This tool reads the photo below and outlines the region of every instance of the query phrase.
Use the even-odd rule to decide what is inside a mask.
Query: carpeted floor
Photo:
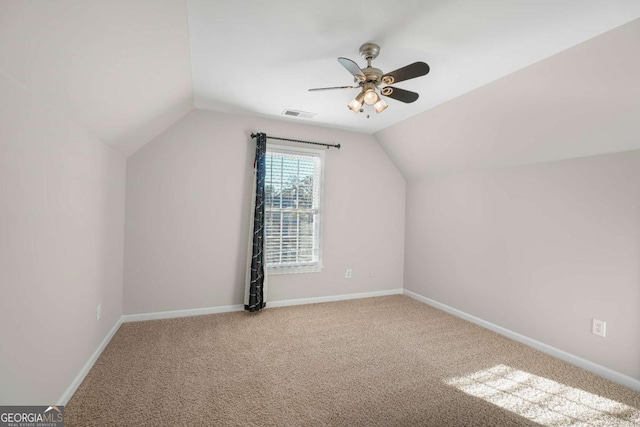
[[[524,426],[535,425],[562,426],[623,426],[640,425],[640,394],[405,296],[394,296],[270,309],[254,315],[242,312],[123,324],[64,410],[66,426]]]

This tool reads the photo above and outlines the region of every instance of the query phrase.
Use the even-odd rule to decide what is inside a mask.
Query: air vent
[[[294,117],[306,119],[312,119],[316,114],[317,113],[313,113],[295,110],[285,110],[282,114],[289,117]]]

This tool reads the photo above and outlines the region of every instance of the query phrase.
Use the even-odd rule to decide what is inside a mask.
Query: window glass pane
[[[268,149],[266,161],[265,206],[265,226],[267,266],[271,268],[278,267],[309,267],[319,263],[319,211],[320,197],[321,159],[319,155],[284,152]]]

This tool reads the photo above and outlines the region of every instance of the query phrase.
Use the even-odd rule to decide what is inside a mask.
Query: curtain
[[[257,312],[266,306],[266,284],[264,247],[265,235],[265,179],[266,169],[265,164],[267,135],[259,132],[256,136],[256,148],[254,164],[254,173],[251,211],[252,215],[250,226],[248,259],[245,286],[245,310],[252,312]]]

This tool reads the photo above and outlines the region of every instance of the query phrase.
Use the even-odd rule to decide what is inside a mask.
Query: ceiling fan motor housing
[[[383,73],[381,70],[373,67],[367,67],[362,69],[362,71],[366,77],[366,81],[362,82],[356,78],[353,80],[357,83],[361,83],[370,82],[375,84],[376,86],[380,84]]]

